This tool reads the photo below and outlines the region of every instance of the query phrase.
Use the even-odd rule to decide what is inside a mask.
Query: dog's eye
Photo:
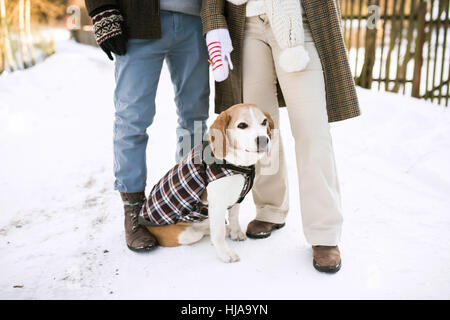
[[[261,125],[266,126],[267,124],[267,119],[264,119],[262,123],[261,124]]]
[[[248,127],[248,125],[246,123],[242,122],[240,123],[239,123],[237,127],[240,129],[244,129]]]

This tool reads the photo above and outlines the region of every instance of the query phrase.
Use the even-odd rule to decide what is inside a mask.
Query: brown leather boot
[[[314,268],[321,272],[331,273],[335,273],[339,271],[341,267],[341,263],[340,252],[338,246],[313,246],[313,262]]]
[[[145,252],[150,251],[156,248],[158,244],[156,239],[145,227],[138,225],[138,216],[143,205],[146,200],[144,192],[139,192],[135,193],[120,193],[124,204],[125,218],[124,226],[125,225],[126,242],[129,249],[136,252]]]
[[[279,229],[285,226],[285,224],[277,224],[255,220],[252,220],[248,225],[247,229],[246,234],[249,238],[258,239],[266,238],[270,236],[272,231],[278,229]]]

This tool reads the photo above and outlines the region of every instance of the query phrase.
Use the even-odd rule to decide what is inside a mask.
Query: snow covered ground
[[[176,299],[286,299],[313,298],[366,299],[450,298],[450,110],[421,101],[392,94],[358,89],[363,116],[331,125],[345,213],[344,231],[341,245],[343,269],[335,275],[320,274],[312,268],[311,249],[302,235],[293,147],[286,111],[282,109],[282,126],[291,178],[291,208],[286,227],[267,239],[229,243],[241,255],[241,262],[227,265],[218,260],[208,238],[193,246],[159,249],[147,254],[136,254],[127,249],[124,242],[122,205],[118,195],[112,188],[113,65],[100,50],[66,41],[59,41],[55,55],[33,68],[0,76],[0,298],[13,299],[116,298]],[[157,97],[157,117],[149,131],[148,160],[150,186],[174,164],[176,115],[169,73],[164,67]],[[255,213],[250,195],[243,204],[241,223],[244,229]]]

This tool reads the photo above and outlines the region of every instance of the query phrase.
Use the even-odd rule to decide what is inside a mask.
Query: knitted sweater
[[[202,2],[202,0],[160,0],[160,9],[163,10],[168,11],[179,12],[187,14],[199,16]]]
[[[278,60],[281,68],[288,72],[295,72],[305,69],[310,60],[308,53],[304,47],[305,37],[302,18],[303,16],[301,0],[263,0],[265,9],[264,12],[267,16],[272,30],[279,46],[282,49]],[[236,5],[250,5],[250,11],[249,15],[258,12],[255,8],[260,6],[260,1],[254,0],[226,0]]]
[[[246,5],[246,17],[251,17],[260,15],[265,13],[266,12],[264,0],[249,0]]]

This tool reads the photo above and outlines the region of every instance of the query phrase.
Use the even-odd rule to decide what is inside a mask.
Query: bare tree
[[[7,23],[6,8],[6,0],[0,0],[0,29],[1,39],[0,37],[2,43],[1,48],[2,52],[1,52],[3,64],[7,63],[10,71],[14,71],[14,62],[11,45]]]
[[[31,64],[34,65],[35,63],[35,56],[34,47],[31,29],[31,0],[26,0],[25,5],[25,29],[27,41],[27,45],[31,58]]]
[[[25,0],[19,0],[19,37],[20,35],[19,41],[21,56],[21,58],[22,64],[24,68],[29,68],[28,61],[27,39],[25,31]]]

